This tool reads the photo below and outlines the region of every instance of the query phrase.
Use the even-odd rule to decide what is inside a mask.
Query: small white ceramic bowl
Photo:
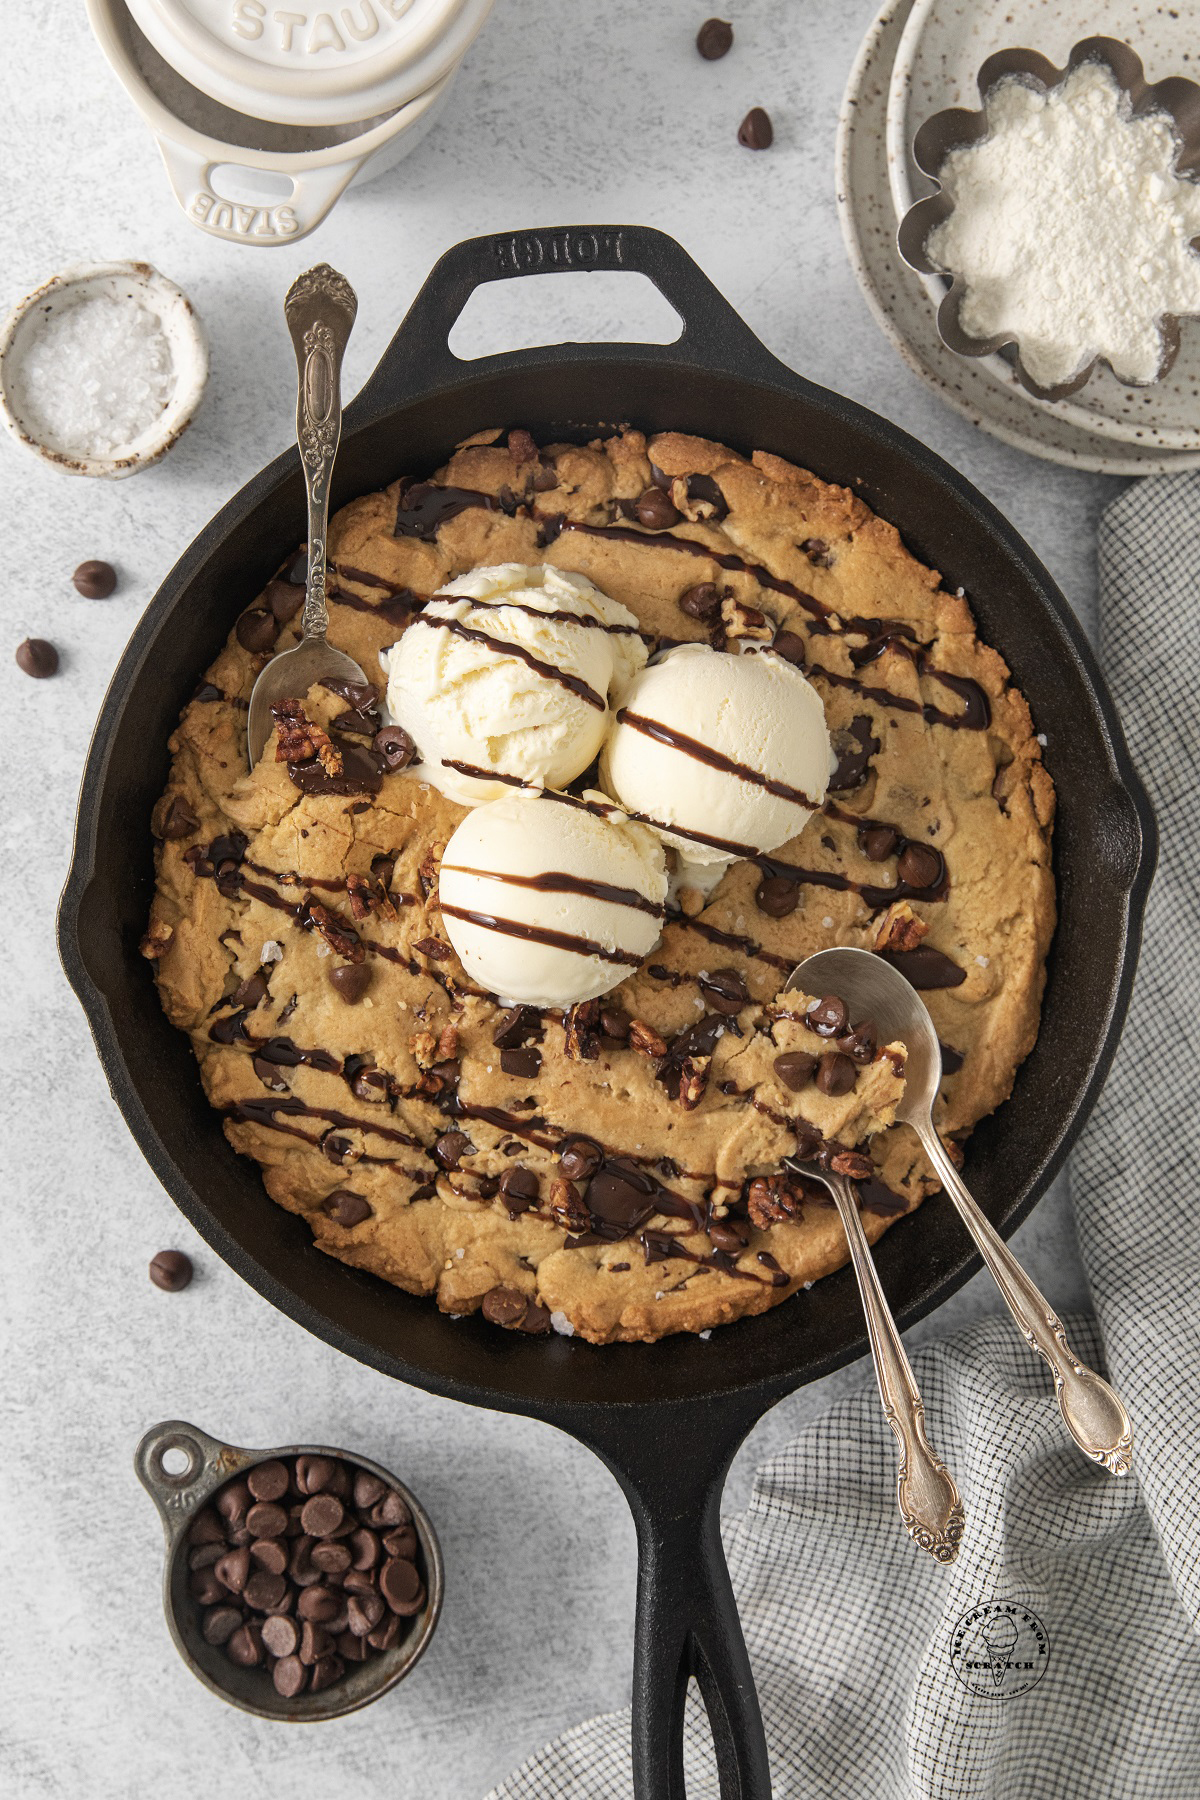
[[[53,466],[71,474],[118,480],[152,465],[172,447],[193,419],[208,380],[208,353],[205,332],[189,300],[181,290],[145,262],[120,262],[72,267],[53,277],[20,302],[0,328],[0,418],[14,440]],[[52,314],[95,296],[133,302],[155,315],[172,351],[175,385],[171,398],[157,419],[117,456],[100,458],[45,445],[20,414],[16,374],[38,331]]]

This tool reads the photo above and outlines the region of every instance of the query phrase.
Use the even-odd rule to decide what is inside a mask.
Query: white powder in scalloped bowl
[[[927,240],[930,258],[967,284],[959,316],[964,332],[981,339],[1007,333],[1017,338],[1022,364],[1036,383],[1049,388],[1071,379],[1093,357],[1102,355],[1125,382],[1148,383],[1156,379],[1162,362],[1161,316],[1200,313],[1200,256],[1189,245],[1200,233],[1200,186],[1173,173],[1179,146],[1172,120],[1164,113],[1132,118],[1129,100],[1107,65],[1085,62],[1049,93],[1010,77],[987,94],[987,137],[949,153],[940,178],[955,207]]]
[[[176,373],[170,344],[156,315],[134,300],[95,295],[53,312],[31,332],[12,382],[13,401],[27,431],[47,448],[66,455],[106,458],[125,452],[154,425],[175,393]]]

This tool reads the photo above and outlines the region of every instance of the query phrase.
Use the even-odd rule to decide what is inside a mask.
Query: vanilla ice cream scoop
[[[814,688],[794,666],[773,653],[728,654],[692,644],[677,647],[641,671],[621,694],[613,728],[600,759],[603,786],[625,808],[651,824],[690,861],[710,864],[774,849],[798,834],[824,800],[831,769],[830,743],[822,703]]]
[[[388,673],[387,702],[391,717],[412,735],[422,758],[424,776],[454,800],[469,806],[501,796],[517,783],[563,787],[586,769],[597,753],[611,722],[610,696],[644,665],[647,653],[633,615],[581,575],[544,565],[505,564],[479,568],[449,583],[416,615],[400,640],[381,658]]]
[[[655,834],[643,827],[607,817],[601,796],[595,809],[569,796],[523,791],[477,807],[464,818],[445,845],[437,889],[446,932],[469,976],[505,1001],[560,1008],[603,995],[636,969],[661,936],[668,883],[663,849]]]

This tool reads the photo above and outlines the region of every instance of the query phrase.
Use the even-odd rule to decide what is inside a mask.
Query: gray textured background
[[[889,415],[957,464],[1017,523],[1088,623],[1094,618],[1094,536],[1098,511],[1119,484],[1033,461],[975,431],[920,386],[875,329],[844,256],[834,207],[833,144],[840,97],[872,0],[735,0],[736,51],[709,66],[691,48],[703,0],[501,0],[467,61],[446,119],[400,168],[346,198],[313,240],[277,251],[222,245],[189,226],[171,198],[153,143],[93,45],[81,6],[7,0],[2,152],[5,164],[0,310],[59,268],[82,258],[145,257],[189,291],[210,330],[213,380],[200,420],[163,466],[114,486],[68,479],[0,446],[5,535],[3,694],[6,912],[4,1374],[5,1617],[20,1621],[21,1651],[9,1639],[1,1785],[20,1800],[114,1800],[186,1787],[225,1800],[336,1786],[366,1799],[460,1800],[481,1792],[556,1730],[629,1696],[634,1536],[616,1485],[590,1455],[549,1429],[422,1396],[342,1358],[274,1312],[196,1240],[143,1163],[108,1095],[82,1018],[57,966],[52,921],[69,854],[76,789],[92,722],[128,632],[176,556],[227,497],[289,438],[294,374],[279,303],[293,275],[321,257],[346,271],[360,294],[359,322],[347,358],[348,392],[362,383],[433,260],[453,241],[484,230],[588,221],[645,221],[679,236],[769,346],[789,364]],[[236,1442],[323,1441],[359,1448],[399,1471],[431,1507],[446,1548],[449,1587],[442,1626],[420,1671],[381,1704],[336,1725],[291,1729],[248,1719],[215,1701],[177,1662],[158,1609],[159,1525],[131,1472],[130,1453],[144,1427],[180,1415]],[[548,279],[490,291],[455,343],[475,350],[580,335],[630,336],[656,309],[595,277],[595,296]],[[1081,1302],[1083,1285],[1065,1193],[1059,1188],[1021,1230],[1016,1243],[1060,1310]],[[725,1504],[742,1504],[754,1462],[862,1372],[850,1370],[784,1403],[760,1426],[735,1466]],[[63,655],[57,680],[34,684],[15,670],[11,650],[27,633],[53,638]],[[152,1288],[145,1263],[165,1245],[194,1254],[198,1279],[179,1297]],[[78,599],[69,572],[92,555],[117,563],[122,586],[107,603]],[[918,1341],[997,1305],[980,1278],[911,1336]],[[764,156],[740,150],[733,133],[750,104],[772,112],[777,142]]]

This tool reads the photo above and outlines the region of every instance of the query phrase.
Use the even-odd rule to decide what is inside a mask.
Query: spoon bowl
[[[943,1075],[940,1044],[931,1017],[920,996],[903,975],[877,954],[862,949],[837,947],[813,953],[789,978],[785,991],[799,987],[811,994],[835,993],[845,999],[854,1021],[868,1016],[877,1023],[880,1043],[903,1041],[907,1051],[904,1091],[896,1110],[896,1120],[914,1125],[931,1111]]]

